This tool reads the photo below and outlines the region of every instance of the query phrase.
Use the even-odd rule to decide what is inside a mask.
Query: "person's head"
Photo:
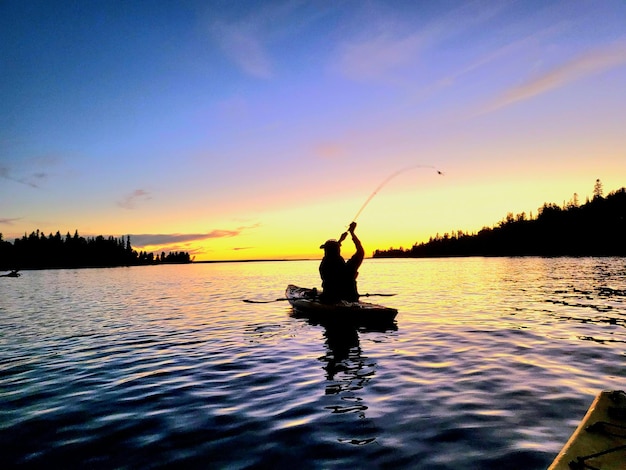
[[[341,245],[337,240],[331,239],[330,239],[320,246],[321,249],[324,249],[325,255],[330,255],[339,256],[340,254],[340,249]]]

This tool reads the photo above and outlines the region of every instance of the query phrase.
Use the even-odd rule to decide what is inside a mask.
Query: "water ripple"
[[[460,260],[366,260],[360,276],[361,291],[398,293],[386,302],[400,310],[396,327],[381,331],[328,328],[293,316],[285,303],[245,305],[243,298],[277,298],[289,282],[312,286],[317,284],[316,262],[227,264],[84,270],[30,271],[14,282],[0,282],[0,441],[5,465],[106,468],[262,468],[285,467],[310,468],[386,467],[401,468],[545,468],[560,449],[599,389],[622,387],[626,315],[626,263],[621,259],[472,258]]]

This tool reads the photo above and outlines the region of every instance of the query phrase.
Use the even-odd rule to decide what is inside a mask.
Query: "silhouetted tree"
[[[569,209],[575,208],[579,207],[579,203],[578,194],[576,193],[574,193],[572,198],[568,204],[567,207]]]
[[[593,193],[593,197],[594,199],[603,197],[603,186],[600,180],[601,179],[597,179],[594,186]]]

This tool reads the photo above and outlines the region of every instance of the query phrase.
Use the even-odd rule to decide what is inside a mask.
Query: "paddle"
[[[285,301],[290,300],[286,298],[277,298],[279,299],[265,301],[261,301],[248,299],[243,299],[243,302],[250,303],[270,303],[274,302]]]
[[[380,296],[389,296],[387,297],[398,295],[394,293],[393,294],[385,293],[375,293],[369,294],[371,293],[367,293],[366,294],[362,294],[358,295],[361,297]]]
[[[286,298],[277,298],[279,299],[263,301],[247,299],[243,299],[243,302],[250,303],[270,303],[282,301],[287,301],[290,299]],[[359,297],[364,297],[381,296],[388,297],[397,295],[398,294],[376,293],[367,293],[365,294],[360,294]]]

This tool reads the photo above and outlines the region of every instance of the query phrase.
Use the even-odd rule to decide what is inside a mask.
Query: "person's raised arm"
[[[364,257],[364,249],[359,239],[354,232],[354,231],[356,227],[356,222],[352,222],[349,227],[348,231],[351,235],[352,239],[353,242],[357,251],[356,252],[356,256],[357,256],[362,260]]]

